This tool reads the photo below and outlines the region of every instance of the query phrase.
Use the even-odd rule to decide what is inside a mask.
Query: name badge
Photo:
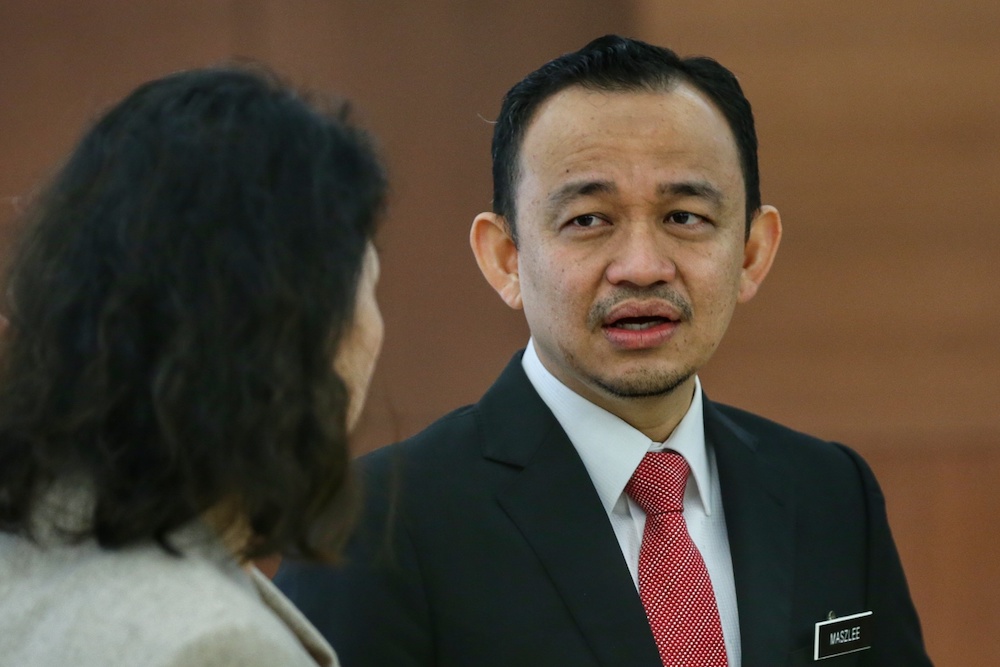
[[[815,661],[864,650],[871,648],[872,642],[872,611],[861,613],[816,623],[815,628],[814,657]]]

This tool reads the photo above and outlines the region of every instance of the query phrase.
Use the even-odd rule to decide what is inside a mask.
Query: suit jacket
[[[369,504],[345,566],[336,569],[286,562],[275,581],[338,649],[345,667],[557,666],[656,667],[661,663],[641,602],[604,508],[573,445],[523,373],[518,355],[479,403],[447,415],[417,436],[360,459]],[[738,597],[743,667],[771,667],[812,664],[814,625],[832,613],[838,617],[873,610],[876,638],[872,649],[822,661],[824,666],[924,667],[930,664],[887,521],[883,498],[869,467],[850,449],[800,434],[757,416],[705,401],[706,438],[715,448]]]
[[[0,667],[314,667],[339,665],[328,644],[286,598],[259,572],[242,570],[212,531],[198,523],[178,532],[171,541],[183,552],[183,557],[172,556],[153,543],[110,552],[89,541],[78,544],[36,544],[18,536],[0,533]]]

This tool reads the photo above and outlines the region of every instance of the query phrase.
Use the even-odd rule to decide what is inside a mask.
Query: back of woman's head
[[[332,368],[337,346],[351,322],[359,274],[384,196],[384,174],[365,134],[349,125],[344,111],[305,100],[263,70],[218,68],[179,73],[142,85],[95,124],[26,214],[23,233],[7,277],[6,315],[10,321],[0,350],[0,528],[28,533],[36,502],[54,482],[81,480],[92,493],[93,513],[82,533],[111,548],[150,538],[163,542],[168,533],[207,511],[226,506],[248,520],[255,537],[246,551],[249,556],[286,550],[317,556],[342,532],[332,525],[323,540],[314,529],[320,517],[336,516],[347,524],[349,500],[346,435],[347,388]]]

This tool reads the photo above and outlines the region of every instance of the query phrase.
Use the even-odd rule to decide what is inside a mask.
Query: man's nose
[[[611,255],[606,272],[607,279],[613,284],[629,283],[636,286],[645,287],[661,283],[668,283],[676,279],[677,267],[673,260],[671,245],[653,228],[653,225],[631,225],[630,228],[621,230],[611,249]]]

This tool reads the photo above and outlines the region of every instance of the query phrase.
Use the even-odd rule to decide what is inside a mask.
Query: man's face
[[[516,202],[518,238],[517,271],[521,303],[541,361],[563,384],[600,405],[623,398],[667,395],[680,386],[691,387],[693,373],[708,361],[723,337],[737,302],[753,296],[744,279],[745,190],[736,144],[724,117],[702,94],[683,83],[668,92],[601,92],[573,86],[542,103],[522,140]]]

